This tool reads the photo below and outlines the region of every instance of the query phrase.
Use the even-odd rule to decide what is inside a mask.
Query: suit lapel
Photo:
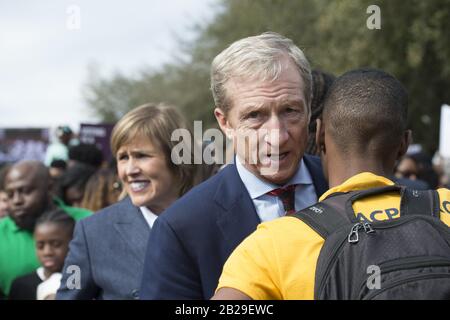
[[[217,210],[218,216],[217,223],[228,245],[230,252],[246,238],[250,234],[255,230],[260,221],[253,203],[243,183],[240,178],[235,165],[230,163],[222,170],[223,177],[217,189],[214,199],[216,203],[220,208]]]
[[[146,247],[149,235],[150,229],[139,208],[133,205],[128,197],[123,200],[123,206],[119,207],[120,212],[116,216],[116,220],[114,223],[115,228],[124,242],[128,245],[130,249],[135,255],[139,262],[143,264],[144,262]]]
[[[303,159],[304,159],[305,164],[309,171],[312,178],[313,182],[316,192],[318,198],[324,193],[328,190],[328,184],[323,174],[322,167],[320,161],[321,160],[317,157],[308,155],[304,155]]]

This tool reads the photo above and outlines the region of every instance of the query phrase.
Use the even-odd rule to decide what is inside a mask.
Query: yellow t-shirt
[[[255,232],[245,239],[235,250],[226,262],[217,288],[228,287],[239,290],[255,300],[276,299],[314,299],[314,283],[316,266],[320,251],[324,243],[324,239],[302,221],[294,217],[287,217],[260,224]],[[366,198],[355,202],[353,206],[356,215],[363,219],[378,221],[397,218],[399,214],[400,196],[395,193]],[[395,184],[388,179],[366,172],[354,176],[339,186],[332,188],[318,200],[321,201],[333,193],[359,190]],[[450,189],[439,189],[441,220],[450,227]]]

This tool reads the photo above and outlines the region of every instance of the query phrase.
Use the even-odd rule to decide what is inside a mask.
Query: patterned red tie
[[[294,184],[295,185],[290,185],[284,188],[278,188],[271,191],[266,194],[270,195],[279,197],[283,204],[286,216],[295,213],[295,193],[296,185]]]

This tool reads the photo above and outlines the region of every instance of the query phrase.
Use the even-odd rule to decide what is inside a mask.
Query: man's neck
[[[24,230],[29,231],[27,232],[33,233],[35,228],[36,222],[39,217],[46,212],[56,209],[56,207],[54,203],[50,200],[47,204],[46,206],[39,215],[34,221],[33,225],[32,226],[28,228],[24,228]]]
[[[389,177],[392,173],[381,161],[377,161],[369,158],[365,159],[360,159],[352,158],[354,159],[337,160],[333,160],[331,164],[328,165],[328,169],[329,187],[331,188],[339,185],[343,183],[350,178],[360,173],[365,172],[370,172],[376,175],[387,177]]]

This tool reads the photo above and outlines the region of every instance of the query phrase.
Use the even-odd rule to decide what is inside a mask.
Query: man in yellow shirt
[[[370,69],[359,69],[347,73],[337,79],[331,88],[325,103],[322,120],[317,121],[316,141],[321,150],[322,161],[325,174],[329,181],[330,190],[320,197],[319,202],[337,193],[395,185],[386,177],[391,176],[395,162],[406,152],[410,140],[411,132],[406,130],[407,116],[407,93],[398,80],[382,71]],[[224,267],[214,299],[313,299],[317,261],[325,240],[304,222],[296,217],[286,217],[259,225],[257,230],[241,243],[229,258]],[[374,222],[389,219],[397,219],[400,215],[400,194],[393,192],[358,200],[353,205],[353,210],[359,220]],[[450,189],[439,189],[440,218],[446,225],[450,225]]]

